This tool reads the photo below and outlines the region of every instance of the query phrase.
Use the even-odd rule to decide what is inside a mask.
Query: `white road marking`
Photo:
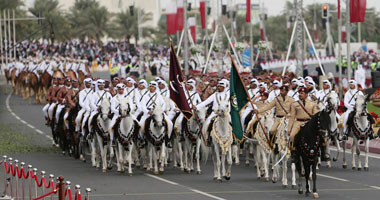
[[[150,177],[161,181],[172,185],[175,185],[183,187],[193,192],[197,193],[201,195],[206,196],[213,199],[220,200],[225,200],[224,198],[218,197],[214,195],[208,193],[195,189],[182,185],[179,184],[175,182],[153,175],[145,173],[147,174],[144,174]]]
[[[378,155],[372,153],[368,153],[368,157],[376,159],[380,159],[380,156],[376,156]],[[346,153],[351,154],[351,149],[346,149]],[[331,147],[330,146],[330,150],[336,151],[338,150],[334,147],[335,148]],[[361,151],[361,155],[360,153],[361,156],[366,156],[362,153],[365,153]],[[341,153],[343,153],[343,151],[341,148]]]
[[[349,182],[349,180],[336,177],[322,174],[318,173],[317,174],[317,175],[323,177],[332,179],[345,182]]]
[[[372,188],[380,190],[380,187],[376,186],[369,186]]]
[[[45,135],[46,139],[47,137],[48,139],[53,141],[53,138],[50,136],[46,134],[42,131],[38,129],[32,125],[23,120],[17,115],[15,114],[11,108],[9,103],[10,97],[11,97],[13,92],[11,92],[6,99],[6,106],[9,112],[18,120],[22,123],[26,125],[38,133],[42,135]]]

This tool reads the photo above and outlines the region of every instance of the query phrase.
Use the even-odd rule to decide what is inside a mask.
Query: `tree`
[[[152,20],[152,14],[151,12],[147,13],[142,9],[138,8],[134,8],[134,14],[135,15],[131,16],[129,8],[117,14],[116,18],[116,22],[117,34],[116,32],[115,36],[121,38],[125,37],[124,38],[129,41],[132,36],[135,40],[136,46],[139,39],[138,29],[138,25],[140,22],[140,26],[142,26],[148,21]],[[149,38],[152,38],[152,34],[154,31],[154,29],[150,27],[141,27],[142,31],[142,35]],[[141,18],[139,20],[138,17],[138,13],[140,9],[140,14]]]
[[[61,40],[65,40],[70,39],[69,29],[70,30],[68,22],[64,17],[58,6],[59,3],[58,0],[35,0],[33,7],[28,10],[36,17],[43,17],[41,28],[42,28],[40,37],[51,39],[50,40],[53,44],[55,39]]]

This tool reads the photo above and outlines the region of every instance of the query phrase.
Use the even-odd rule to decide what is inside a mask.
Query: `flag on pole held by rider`
[[[170,44],[170,62],[169,79],[170,98],[177,106],[181,111],[182,112],[186,119],[190,119],[192,116],[192,112],[188,103],[182,83],[184,82],[182,75],[182,72],[177,58],[176,53],[172,44]]]
[[[231,55],[230,55],[232,66],[231,65],[230,80],[230,101],[231,107],[230,112],[232,124],[233,133],[235,137],[239,142],[243,142],[243,129],[242,127],[239,113],[249,101],[249,98],[244,85],[238,71],[234,61]]]

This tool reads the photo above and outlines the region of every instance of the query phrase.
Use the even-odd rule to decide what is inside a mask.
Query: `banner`
[[[250,48],[246,49],[243,51],[242,58],[242,66],[246,67],[250,67],[251,65],[250,53],[250,49],[248,49]]]
[[[177,29],[176,26],[177,15],[176,10],[176,4],[173,2],[171,2],[167,4],[166,15],[167,35],[168,34],[176,34]]]
[[[251,0],[246,0],[246,22],[251,22]]]
[[[200,9],[201,25],[202,29],[205,29],[206,27],[206,4],[205,0],[200,0]]]
[[[194,17],[189,17],[188,20],[188,24],[191,34],[193,40],[196,45],[196,18]]]
[[[350,0],[350,21],[351,23],[358,22],[364,22],[365,18],[366,8],[366,0]]]
[[[177,31],[182,31],[184,26],[184,4],[183,0],[177,0],[177,8],[176,25]]]

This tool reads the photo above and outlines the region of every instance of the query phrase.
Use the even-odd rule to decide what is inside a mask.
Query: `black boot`
[[[321,161],[326,162],[326,161],[330,161],[330,157],[328,153],[326,151],[326,146],[322,146],[320,147],[321,151]]]

